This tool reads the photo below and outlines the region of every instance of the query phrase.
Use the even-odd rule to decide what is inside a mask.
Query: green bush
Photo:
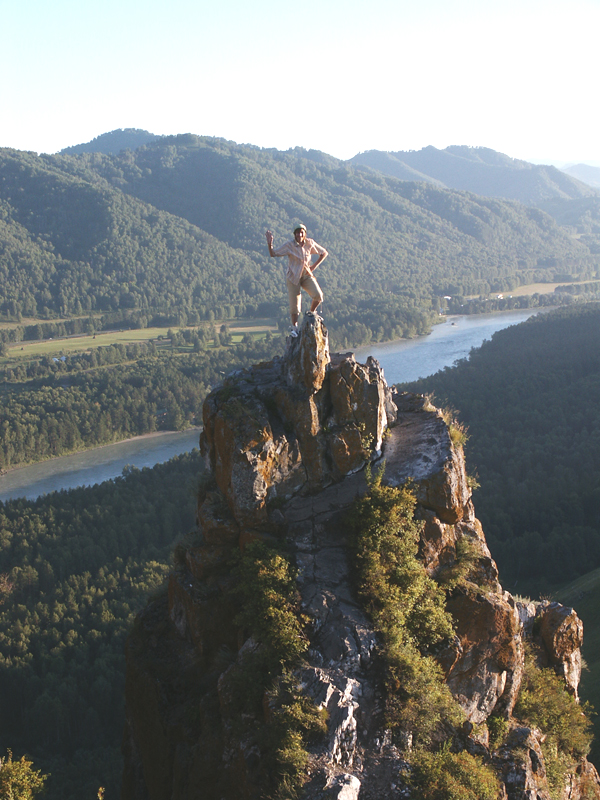
[[[291,800],[300,794],[309,758],[308,743],[326,731],[326,719],[305,695],[290,671],[300,663],[309,643],[302,629],[304,619],[300,616],[295,570],[283,552],[258,540],[248,545],[242,554],[237,556],[233,572],[235,584],[232,594],[241,609],[235,621],[257,641],[257,647],[243,656],[227,674],[227,689],[236,718],[232,722],[244,736],[252,736],[263,754],[265,768],[261,779],[268,796],[274,800]]]
[[[33,763],[24,756],[15,762],[12,757],[12,753],[9,749],[7,756],[0,759],[0,800],[32,800],[42,789],[47,776],[42,774],[40,770],[32,769]]]
[[[282,553],[260,541],[255,541],[248,545],[238,559],[233,573],[236,583],[233,593],[238,600],[241,609],[234,622],[249,632],[259,642],[265,645],[274,666],[295,665],[308,647],[308,641],[303,631],[299,611],[299,597],[296,585],[296,570]]]
[[[591,710],[587,704],[579,705],[567,691],[564,684],[552,669],[541,669],[536,665],[533,652],[528,648],[522,687],[514,711],[514,715],[532,727],[539,728],[545,738],[541,745],[544,756],[552,797],[560,797],[566,773],[574,769],[578,761],[588,753],[592,742],[591,723],[586,713]]]
[[[303,694],[301,686],[287,673],[276,683],[275,688],[267,694],[270,711],[269,722],[263,733],[263,744],[267,754],[266,770],[275,788],[272,797],[278,800],[290,800],[297,797],[303,783],[309,756],[307,744],[322,737],[327,732],[326,712],[319,712],[312,701]]]
[[[453,564],[441,570],[436,579],[448,592],[453,589],[458,585],[464,583],[467,577],[477,564],[481,554],[479,549],[475,540],[467,536],[463,535],[458,540],[456,544],[456,559]]]
[[[508,720],[497,714],[491,714],[486,721],[489,734],[489,742],[491,751],[495,750],[502,745],[508,733],[510,726]]]
[[[426,743],[443,719],[458,723],[461,713],[444,681],[441,669],[427,650],[453,636],[451,617],[445,610],[445,592],[428,574],[417,556],[421,525],[414,520],[415,496],[406,488],[395,488],[382,485],[382,472],[370,481],[369,492],[355,503],[352,518],[356,556],[358,591],[381,637],[383,654],[386,666],[387,725],[411,733],[414,739]]]
[[[438,752],[415,751],[410,759],[411,769],[410,783],[418,792],[419,800],[496,800],[499,796],[499,781],[492,767],[483,763],[481,759],[466,752],[453,753],[446,744]]]

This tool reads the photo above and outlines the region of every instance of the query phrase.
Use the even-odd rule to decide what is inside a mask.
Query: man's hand
[[[266,236],[267,244],[269,248],[269,250],[271,249],[273,245],[274,237],[271,231],[267,229],[265,236]]]

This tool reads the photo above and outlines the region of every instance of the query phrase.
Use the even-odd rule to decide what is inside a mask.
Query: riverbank
[[[124,468],[129,467],[140,469],[149,468],[198,447],[200,428],[194,427],[181,432],[165,431],[155,432],[44,461],[12,470],[0,477],[0,502],[21,497],[31,499],[60,490],[92,485],[116,478],[122,474]]]
[[[198,437],[202,429],[202,426],[192,426],[181,431],[154,431],[143,434],[98,445],[88,448],[84,448],[68,452],[61,455],[29,462],[23,462],[13,466],[0,468],[0,478],[19,470],[74,456],[100,450],[104,448],[109,448],[129,442],[139,441],[147,439],[153,439],[165,436],[170,436],[176,433],[186,433],[190,431],[198,431]]]

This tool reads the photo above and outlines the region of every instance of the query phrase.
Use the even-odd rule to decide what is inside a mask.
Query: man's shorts
[[[301,308],[301,289],[305,290],[313,300],[319,300],[320,304],[323,300],[323,293],[318,283],[314,277],[305,271],[301,275],[300,285],[295,285],[287,278],[287,284],[289,299],[290,314],[300,314]]]

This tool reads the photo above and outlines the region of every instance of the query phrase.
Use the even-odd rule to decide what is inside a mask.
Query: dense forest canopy
[[[60,152],[61,155],[73,155],[86,152],[97,152],[117,154],[123,150],[128,149],[133,150],[159,138],[161,138],[143,129],[126,128],[124,129],[117,129],[100,135],[88,142],[64,148]]]
[[[503,582],[520,593],[540,593],[600,566],[600,480],[597,467],[600,454],[600,304],[595,303],[540,315],[497,333],[458,364],[408,387],[423,392],[433,392],[438,402],[459,409],[461,420],[468,426],[470,437],[466,447],[468,469],[474,471],[481,486],[473,497],[493,556],[497,559]]]
[[[146,602],[149,593],[160,588],[170,568],[174,543],[194,525],[195,498],[203,462],[197,450],[151,469],[126,468],[122,477],[95,486],[50,494],[35,501],[15,500],[0,504],[0,746],[11,748],[17,758],[26,752],[44,773],[49,773],[46,800],[93,800],[104,786],[106,800],[118,799],[122,766],[120,743],[124,721],[124,642],[136,614]]]

